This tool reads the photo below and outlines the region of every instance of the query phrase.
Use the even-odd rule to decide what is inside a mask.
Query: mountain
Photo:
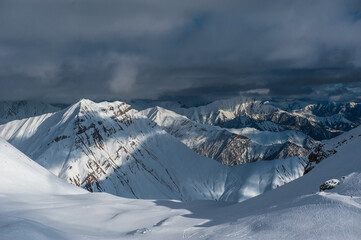
[[[350,135],[341,135],[339,139],[347,139],[347,143],[340,145],[336,153],[322,160],[314,169],[304,176],[283,186],[240,203],[227,203],[220,201],[200,201],[184,202],[172,200],[150,200],[122,198],[103,193],[88,193],[58,179],[0,138],[0,238],[17,240],[30,239],[53,239],[58,240],[85,239],[225,239],[358,239],[361,233],[359,226],[361,221],[361,162],[359,158],[361,154],[361,127],[356,127]],[[320,186],[330,182],[337,182],[328,190],[320,191]],[[236,167],[248,166],[247,163]],[[251,182],[257,185],[257,180]],[[251,187],[248,191],[253,192]]]
[[[70,183],[84,188],[90,191],[102,191],[129,198],[194,200],[201,199],[216,199],[228,201],[241,201],[281,185],[302,176],[304,169],[305,159],[297,157],[228,167],[208,158],[199,155],[165,131],[142,113],[135,110],[129,105],[123,102],[108,102],[96,103],[84,99],[66,109],[58,112],[20,120],[16,120],[0,126],[0,136],[4,138],[27,155],[56,175]]]
[[[190,120],[186,117],[160,107],[155,107],[140,111],[160,126],[167,132],[172,135],[192,149],[196,152],[202,155],[216,160],[226,165],[234,165],[264,160],[281,159],[295,156],[306,157],[314,141],[309,137],[303,133],[292,130],[279,132],[259,131],[255,129],[245,129],[241,130],[235,129],[226,129],[215,126],[200,123]],[[243,133],[248,135],[244,137]]]
[[[361,124],[361,103],[357,102],[327,102],[315,103],[310,101],[266,100],[247,98],[241,97],[237,98],[216,101],[207,105],[189,108],[174,108],[172,110],[191,119],[200,123],[214,125],[226,128],[243,128],[248,127],[261,130],[272,131],[295,130],[300,131],[317,140],[329,139],[349,130]]]
[[[15,120],[41,115],[46,113],[50,113],[58,111],[64,107],[60,105],[53,105],[40,102],[32,101],[2,101],[4,102],[0,102],[0,124],[2,124],[10,121]]]

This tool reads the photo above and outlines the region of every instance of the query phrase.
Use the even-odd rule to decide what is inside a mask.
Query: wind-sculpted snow
[[[256,129],[226,129],[215,126],[200,123],[190,120],[186,117],[160,107],[156,107],[140,111],[160,126],[166,131],[181,141],[196,152],[202,155],[216,160],[226,165],[233,165],[264,160],[281,159],[295,156],[306,157],[313,144],[312,139],[303,133],[292,130],[278,132],[260,131]]]
[[[270,131],[295,130],[301,131],[307,135],[311,136],[313,139],[320,140],[332,138],[361,124],[361,104],[357,102],[340,103],[332,102],[315,103],[304,101],[297,101],[293,100],[287,101],[269,101],[257,99],[245,98],[232,98],[234,99],[219,100],[204,106],[188,108],[174,108],[173,110],[178,113],[200,123],[209,124],[227,128],[243,128],[247,127]]]
[[[89,100],[82,100],[76,104],[59,112],[11,122],[0,126],[0,135],[17,147],[27,155],[59,177],[75,185],[80,186],[90,191],[102,191],[125,197],[151,199],[175,199],[186,200],[209,199],[218,199],[226,201],[240,201],[274,188],[302,176],[305,163],[304,159],[296,157],[233,168],[228,167],[213,160],[199,155],[165,131],[155,123],[123,102],[104,103],[95,103]],[[249,184],[249,179],[260,184]]]

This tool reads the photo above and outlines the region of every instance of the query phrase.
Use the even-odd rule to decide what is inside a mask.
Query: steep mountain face
[[[247,98],[233,98],[235,99],[220,100],[204,106],[189,108],[175,108],[173,110],[182,115],[186,116],[190,119],[201,123],[215,125],[227,128],[240,128],[249,127],[269,131],[296,130],[301,131],[316,140],[329,139],[353,128],[361,123],[361,105],[359,102],[339,103],[332,102],[318,103],[312,103],[304,101],[288,102],[258,100]]]
[[[255,134],[249,134],[247,138],[241,133],[237,134],[237,131],[242,132],[242,130],[231,130],[225,129],[215,126],[203,124],[190,120],[186,117],[160,107],[156,107],[140,111],[160,126],[166,131],[181,141],[196,152],[202,155],[216,160],[226,165],[234,165],[264,160],[281,159],[296,156],[304,157],[308,155],[308,151],[314,143],[307,135],[293,131],[286,131],[281,133],[263,132],[257,131],[258,136],[254,137]],[[269,141],[259,141],[260,138],[269,138]]]
[[[55,112],[60,110],[61,108],[60,106],[56,106],[40,102],[30,101],[2,101],[4,102],[0,102],[0,124],[2,124],[10,121],[15,120],[41,115],[46,113],[50,113]]]
[[[357,127],[347,132],[332,139],[322,141],[314,146],[312,150],[308,156],[308,162],[305,168],[305,174],[311,171],[318,164],[325,159],[335,154],[339,151],[343,149],[346,145],[351,144],[355,145],[354,141],[356,142],[361,140],[361,127]]]
[[[59,112],[26,119],[13,121],[0,126],[0,136],[6,139],[34,160],[61,178],[75,185],[80,186],[90,191],[102,191],[129,198],[174,199],[188,200],[203,199],[221,199],[227,201],[241,201],[259,194],[302,176],[305,163],[304,159],[296,157],[250,164],[228,167],[208,158],[200,156],[163,130],[152,121],[123,102],[104,103],[95,103],[88,100],[82,100],[72,106]]]

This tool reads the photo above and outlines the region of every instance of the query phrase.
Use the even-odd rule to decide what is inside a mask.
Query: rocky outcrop
[[[304,174],[306,174],[312,170],[315,166],[325,159],[335,154],[342,148],[349,143],[361,137],[360,131],[359,128],[361,127],[358,127],[337,137],[332,139],[323,141],[320,143],[315,145],[310,153],[309,152],[308,158],[308,162],[306,166],[305,167]]]

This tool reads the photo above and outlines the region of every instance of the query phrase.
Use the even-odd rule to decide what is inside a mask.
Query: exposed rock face
[[[101,184],[98,183],[107,176],[110,171],[121,171],[118,167],[122,154],[126,155],[126,158],[130,158],[132,155],[128,149],[130,147],[124,144],[119,143],[120,146],[114,151],[109,151],[106,147],[104,141],[111,137],[118,132],[123,130],[132,124],[132,118],[129,112],[132,108],[128,105],[124,103],[120,103],[99,109],[94,109],[94,104],[88,101],[84,100],[80,103],[79,113],[75,116],[75,125],[74,129],[75,133],[74,140],[75,146],[74,150],[83,152],[87,161],[82,163],[88,174],[82,177],[80,172],[74,171],[71,169],[79,167],[79,163],[67,162],[67,168],[63,168],[59,176],[63,178],[67,178],[69,182],[79,186],[84,186],[88,191],[93,191],[95,186],[96,186],[99,191],[102,191]],[[107,117],[105,124],[97,110]],[[123,184],[127,182],[124,178],[119,181]],[[134,146],[137,144],[133,141],[129,145]]]
[[[337,151],[333,149],[331,150],[325,150],[324,147],[325,145],[321,143],[319,144],[317,144],[309,155],[308,158],[308,162],[305,168],[305,170],[304,174],[306,174],[310,171],[319,163],[324,159],[331,155],[335,154]]]
[[[351,130],[350,131],[339,136],[329,140],[325,140],[318,144],[314,146],[314,147],[308,156],[308,162],[305,168],[304,174],[306,174],[310,171],[318,164],[323,160],[328,157],[335,154],[342,148],[350,142],[351,142],[361,137],[360,130],[359,131],[360,126],[356,128]]]
[[[330,190],[334,188],[336,188],[334,187],[340,183],[341,182],[337,179],[331,179],[329,180],[328,180],[321,185],[320,184],[319,190],[321,191]]]

